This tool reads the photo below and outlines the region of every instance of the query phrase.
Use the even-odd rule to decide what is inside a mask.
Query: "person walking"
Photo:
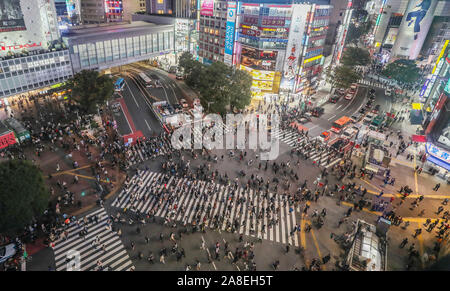
[[[433,191],[438,191],[441,185],[440,183],[437,183],[433,189]]]
[[[404,239],[403,240],[400,245],[399,247],[402,248],[404,248],[407,243],[408,243],[408,239],[406,238]]]
[[[161,254],[160,259],[160,263],[165,264],[165,258],[164,254]]]

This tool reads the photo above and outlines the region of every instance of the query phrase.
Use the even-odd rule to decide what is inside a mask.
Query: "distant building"
[[[81,20],[83,24],[92,24],[110,22],[119,22],[123,20],[123,8],[121,0],[117,1],[111,0],[112,1],[98,0],[80,0],[81,12]]]
[[[146,0],[146,10],[148,14],[161,14],[170,15],[174,14],[174,12],[175,0]]]
[[[126,0],[128,1],[123,1],[123,20],[126,21],[132,21],[132,14],[134,14],[138,12],[141,13],[145,13],[146,9],[146,0]]]

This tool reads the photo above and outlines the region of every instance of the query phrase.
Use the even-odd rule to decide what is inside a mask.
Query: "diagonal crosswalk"
[[[293,148],[301,150],[305,154],[316,164],[326,168],[332,167],[338,163],[343,160],[334,150],[330,150],[328,146],[322,146],[321,149],[309,148],[311,140],[306,137],[301,135],[298,131],[292,130],[282,130],[278,129],[277,131],[274,131],[274,135],[279,138],[279,139]]]
[[[85,216],[87,219],[97,217],[97,220],[84,222],[84,217],[79,220],[80,224],[73,223],[66,229],[68,236],[62,237],[55,241],[55,245],[53,248],[55,259],[56,271],[66,271],[70,264],[69,260],[74,252],[79,252],[79,270],[83,271],[96,270],[98,267],[97,263],[100,261],[105,270],[124,271],[129,270],[134,267],[126,251],[118,234],[109,228],[107,222],[109,218],[104,208],[101,208]],[[82,235],[84,229],[88,230],[86,235]]]
[[[299,246],[298,239],[293,230],[296,225],[295,211],[288,201],[286,196],[260,191],[250,188],[245,188],[219,184],[212,182],[180,178],[150,171],[139,171],[124,188],[113,202],[111,206],[122,209],[126,208],[132,211],[142,213],[150,213],[167,220],[193,224],[203,223],[208,226],[219,231],[231,231],[272,241]]]

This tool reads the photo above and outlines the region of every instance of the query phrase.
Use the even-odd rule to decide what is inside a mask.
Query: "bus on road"
[[[334,122],[331,128],[331,132],[332,131],[336,133],[340,133],[343,128],[350,122],[351,122],[351,119],[345,115]]]
[[[123,78],[119,78],[115,83],[115,91],[122,91],[125,83],[125,80]]]
[[[146,87],[153,87],[152,81],[144,72],[140,72],[138,76],[139,76],[140,80],[143,82]]]

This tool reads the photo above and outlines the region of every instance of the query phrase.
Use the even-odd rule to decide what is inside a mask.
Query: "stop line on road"
[[[334,156],[335,153],[327,147],[322,150],[311,149],[309,150],[305,150],[306,145],[308,145],[311,141],[306,138],[299,133],[295,131],[283,130],[274,131],[274,135],[291,147],[301,150],[304,154],[308,155],[311,160],[316,164],[324,167],[328,169],[343,160],[343,158]]]
[[[264,239],[285,244],[289,243],[294,246],[299,246],[298,237],[293,230],[296,224],[295,212],[293,206],[289,206],[285,196],[272,193],[265,197],[263,193],[254,189],[235,188],[231,186],[222,185],[217,183],[197,180],[193,181],[183,178],[179,178],[155,172],[145,171],[143,175],[137,174],[131,179],[131,186],[122,190],[118,197],[113,201],[112,206],[122,209],[126,208],[136,212],[147,213],[151,210],[155,210],[155,216],[165,218],[172,217],[173,220],[185,223],[191,223],[195,220],[195,216],[200,209],[201,221],[205,218],[207,226],[215,215],[223,217],[227,213],[227,218],[218,226],[221,231],[227,231],[227,221],[238,221],[239,227],[235,229],[237,233]],[[175,187],[171,193],[176,200],[170,205],[176,205],[171,209],[167,197],[159,196],[165,188]],[[263,208],[265,211],[262,219],[257,223],[257,216]],[[267,213],[268,208],[273,209],[274,216],[268,218]],[[269,227],[270,221],[273,217],[275,223]],[[262,225],[266,226],[263,232]],[[242,203],[236,203],[241,199]],[[210,212],[210,218],[206,215]]]
[[[79,259],[79,266],[81,271],[97,270],[97,261],[101,261],[103,266],[109,270],[118,271],[124,271],[134,268],[128,255],[118,234],[107,226],[108,215],[103,207],[85,216],[88,217],[97,216],[98,222],[87,223],[88,232],[83,239],[80,233],[85,225],[82,219],[79,227],[74,223],[65,230],[68,232],[67,238],[60,238],[54,242],[55,246],[53,248],[55,259],[56,271],[66,271],[68,268],[68,264],[73,265],[67,261],[78,251],[79,257],[72,258],[75,260]],[[98,242],[94,245],[94,243],[98,238]]]

